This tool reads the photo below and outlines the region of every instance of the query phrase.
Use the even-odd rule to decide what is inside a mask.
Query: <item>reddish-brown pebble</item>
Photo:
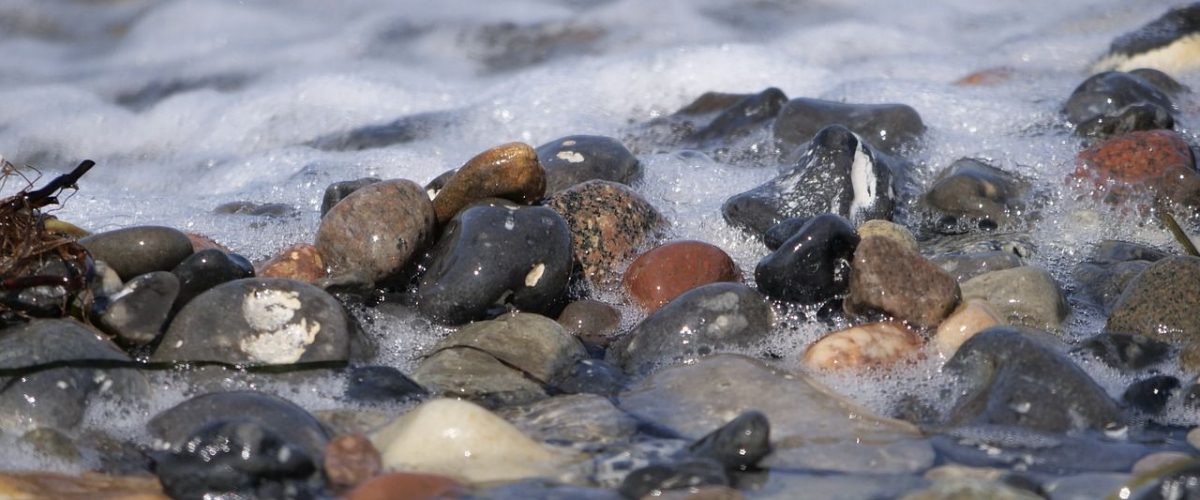
[[[567,305],[557,319],[567,332],[577,337],[586,345],[602,348],[606,348],[615,338],[620,326],[621,318],[621,312],[610,304],[593,300],[579,300]]]
[[[985,86],[996,85],[1011,80],[1014,74],[1013,69],[1008,67],[993,67],[974,72],[963,77],[954,82],[956,85],[971,86]]]
[[[935,327],[954,310],[961,296],[959,286],[953,277],[915,252],[909,250],[895,240],[880,236],[869,236],[861,240],[855,251],[850,273],[849,295],[844,302],[845,311],[852,315],[864,315],[876,310],[920,328]]]
[[[462,498],[466,492],[465,488],[459,483],[448,477],[424,474],[396,472],[375,477],[346,494],[343,500],[418,500],[449,499]]]
[[[324,469],[329,480],[334,486],[347,488],[356,486],[379,474],[382,469],[382,459],[380,454],[369,439],[362,435],[353,434],[349,435],[341,435],[330,441],[326,447],[324,461]]]
[[[192,244],[194,253],[209,249],[217,249],[229,253],[233,253],[230,249],[207,236],[196,233],[186,232],[185,234]]]
[[[636,254],[637,249],[651,237],[653,232],[665,224],[665,219],[652,205],[627,186],[609,181],[595,180],[579,184],[550,196],[545,205],[556,211],[566,219],[572,233],[573,250],[583,269],[585,275],[595,284],[611,285],[619,276],[615,271]]]
[[[518,203],[531,204],[541,199],[545,192],[545,172],[538,160],[536,152],[531,146],[523,143],[508,143],[487,150],[472,158],[454,173],[438,193],[433,203],[438,223],[445,224],[472,201],[490,197],[504,198]]]
[[[635,303],[649,312],[655,311],[684,292],[705,284],[727,281],[741,281],[737,267],[730,256],[721,249],[705,242],[687,240],[672,242],[655,248],[637,257],[625,272],[623,284]]]
[[[78,476],[49,472],[0,472],[0,499],[75,499],[118,500],[163,500],[167,499],[157,478],[148,475],[136,476],[113,476],[89,472]]]
[[[1200,196],[1200,175],[1195,170],[1193,157],[1188,144],[1178,133],[1168,130],[1152,130],[1131,132],[1099,142],[1080,152],[1072,176],[1077,179],[1090,179],[1095,186],[1105,188],[1106,201],[1121,202],[1131,195],[1149,192],[1179,203],[1194,204]]]
[[[326,276],[326,268],[320,253],[315,246],[301,243],[287,247],[260,265],[255,274],[259,277],[268,277],[287,278],[312,283]]]

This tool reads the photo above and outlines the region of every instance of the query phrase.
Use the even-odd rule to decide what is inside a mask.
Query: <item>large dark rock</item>
[[[810,140],[814,140],[819,131],[831,125],[840,125],[867,139],[869,144],[890,154],[900,153],[903,147],[914,145],[926,128],[920,116],[912,107],[902,104],[854,104],[807,98],[799,98],[788,101],[774,122],[774,135],[782,150],[789,151]]]
[[[173,228],[157,226],[137,226],[94,234],[78,240],[91,254],[94,259],[103,261],[124,280],[153,271],[169,271],[194,252],[190,239],[182,232]]]
[[[619,141],[610,137],[589,135],[573,135],[554,140],[540,146],[536,150],[538,161],[545,171],[546,193],[551,194],[590,180],[604,180],[630,185],[642,176],[642,167],[638,159]]]
[[[1168,94],[1149,81],[1136,74],[1111,71],[1092,76],[1078,86],[1064,105],[1063,110],[1069,121],[1075,125],[1077,134],[1094,137],[1108,137],[1138,130],[1169,129],[1174,127],[1173,104]]]
[[[770,442],[770,425],[766,416],[759,411],[748,411],[741,414],[726,424],[688,446],[688,450],[693,456],[714,459],[730,470],[744,470],[755,465],[771,451]]]
[[[854,228],[842,217],[831,214],[823,214],[812,218],[795,234],[784,242],[779,249],[761,260],[755,270],[755,279],[759,289],[769,297],[809,304],[819,303],[847,293],[849,284],[850,262],[860,239]]]
[[[418,309],[432,320],[446,324],[461,324],[503,311],[508,305],[524,311],[553,314],[561,307],[572,268],[571,233],[565,220],[553,210],[543,207],[513,207],[494,205],[477,205],[463,211],[450,222],[426,261],[427,270],[421,278],[416,294]]]
[[[701,286],[681,295],[641,322],[610,352],[628,373],[647,373],[661,366],[693,362],[699,358],[737,347],[745,348],[766,338],[771,332],[773,314],[768,303],[762,295],[742,284],[724,282]]]
[[[1156,261],[1129,282],[1115,304],[1106,324],[1105,331],[1113,333],[1133,333],[1173,343],[1184,343],[1200,339],[1200,315],[1195,314],[1200,308],[1200,290],[1195,284],[1200,281],[1200,258],[1187,256],[1175,256]]]
[[[996,425],[1021,427],[1044,432],[1061,432],[1084,429],[1101,430],[1113,425],[1122,425],[1126,419],[1119,407],[1104,390],[1068,357],[1035,337],[1039,333],[1015,327],[1001,326],[987,329],[969,338],[943,368],[956,376],[965,389],[949,414],[948,423],[952,425]]]
[[[351,400],[372,403],[389,403],[411,401],[428,395],[428,391],[412,380],[398,369],[388,366],[363,366],[348,370],[347,379],[346,398]]]
[[[819,130],[795,167],[783,174],[749,191],[732,196],[722,206],[723,217],[732,225],[746,229],[757,235],[763,235],[774,225],[786,219],[796,217],[810,217],[829,212],[848,218],[855,225],[870,219],[891,219],[897,196],[897,186],[900,167],[897,161],[880,153],[848,129],[837,124]]]
[[[285,364],[298,362],[345,361],[349,357],[352,332],[348,318],[340,303],[325,291],[311,285],[293,280],[274,278],[247,278],[218,285],[194,299],[183,308],[171,323],[152,359],[156,361],[211,361],[254,364]]]

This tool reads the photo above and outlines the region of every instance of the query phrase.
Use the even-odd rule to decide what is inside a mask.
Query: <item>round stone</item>
[[[568,304],[556,320],[565,328],[567,332],[579,338],[586,346],[604,349],[613,341],[621,325],[621,312],[613,306],[603,302],[585,299]]]
[[[813,369],[852,369],[856,370],[879,367],[886,368],[905,358],[912,357],[922,345],[921,338],[901,324],[890,322],[880,322],[857,326],[831,333],[810,345],[803,355],[803,365]]]
[[[79,243],[87,249],[94,259],[103,261],[124,280],[128,280],[136,276],[155,271],[169,271],[194,252],[192,242],[183,232],[172,228],[157,226],[138,226],[99,233],[80,239]]]
[[[1077,179],[1089,180],[1096,188],[1102,188],[1106,201],[1119,203],[1128,198],[1149,192],[1173,202],[1195,206],[1200,202],[1200,174],[1195,171],[1193,155],[1186,140],[1177,132],[1166,130],[1132,132],[1097,143],[1079,153],[1077,159],[1077,167],[1072,176]]]
[[[585,274],[595,284],[606,284],[618,277],[614,270],[620,269],[653,234],[665,224],[665,219],[652,205],[628,187],[614,182],[594,180],[582,183],[555,194],[547,200],[546,206],[556,211],[566,219],[571,230],[574,254],[582,266]]]
[[[337,487],[353,487],[364,482],[377,475],[382,471],[382,459],[380,453],[369,439],[361,435],[340,435],[331,440],[325,449],[324,470],[331,484]]]
[[[740,281],[740,276],[736,265],[730,256],[718,247],[704,242],[687,240],[672,242],[656,248],[641,255],[634,260],[624,274],[623,285],[635,303],[649,312],[655,311],[684,292],[705,284],[727,281]]]
[[[175,300],[174,309],[178,310],[198,295],[220,284],[239,279],[252,277],[255,275],[253,266],[242,256],[214,249],[198,251],[185,259],[170,272],[178,279],[178,295]]]
[[[874,219],[862,222],[856,230],[860,238],[871,236],[881,236],[890,238],[899,243],[905,248],[913,252],[919,252],[919,247],[915,237],[907,228],[903,226],[890,221],[878,219]]]
[[[640,162],[621,142],[609,137],[589,135],[572,135],[551,141],[538,147],[536,151],[539,162],[545,170],[546,180],[546,193],[551,194],[589,180],[605,180],[629,185],[641,177],[642,169]]]
[[[415,254],[426,246],[434,236],[435,217],[432,204],[425,192],[419,185],[407,180],[391,180],[368,185],[353,192],[331,209],[322,220],[315,238],[315,245],[334,275],[346,277],[355,282],[372,283],[388,279],[399,273]]]
[[[491,148],[470,159],[446,182],[433,201],[438,224],[445,224],[471,202],[491,197],[497,197],[524,204],[531,204],[542,199],[546,189],[546,172],[539,163],[537,154],[531,146],[521,143],[510,143]]]

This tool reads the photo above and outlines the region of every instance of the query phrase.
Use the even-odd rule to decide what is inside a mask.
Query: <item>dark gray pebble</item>
[[[150,343],[162,333],[180,290],[180,283],[175,274],[162,271],[156,271],[136,277],[128,282],[118,294],[117,298],[108,305],[100,316],[100,324],[124,342],[131,345],[144,345]]]
[[[630,185],[642,177],[642,167],[638,159],[619,141],[609,137],[590,135],[573,135],[554,140],[540,146],[536,150],[539,162],[545,170],[547,195],[563,190],[580,183],[597,179]]]
[[[845,218],[831,214],[822,214],[812,218],[778,249],[761,260],[755,270],[755,279],[760,291],[772,298],[798,302],[804,304],[820,303],[845,294],[849,286],[850,263],[859,240],[858,234]]]
[[[91,254],[94,259],[103,261],[124,280],[155,271],[169,271],[194,252],[189,238],[182,232],[173,228],[157,226],[137,226],[94,234],[78,240]]]

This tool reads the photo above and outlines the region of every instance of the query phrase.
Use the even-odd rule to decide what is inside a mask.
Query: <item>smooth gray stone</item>
[[[232,391],[205,394],[191,398],[161,412],[149,420],[146,427],[153,437],[163,442],[165,448],[177,447],[203,427],[218,421],[233,418],[249,420],[279,435],[286,442],[296,444],[310,456],[318,460],[322,457],[330,437],[317,419],[301,407],[285,399],[270,394],[254,391]]]
[[[94,259],[103,261],[124,280],[155,271],[169,271],[193,253],[193,246],[189,238],[182,232],[173,228],[158,226],[137,226],[94,234],[78,240],[91,254]]]

